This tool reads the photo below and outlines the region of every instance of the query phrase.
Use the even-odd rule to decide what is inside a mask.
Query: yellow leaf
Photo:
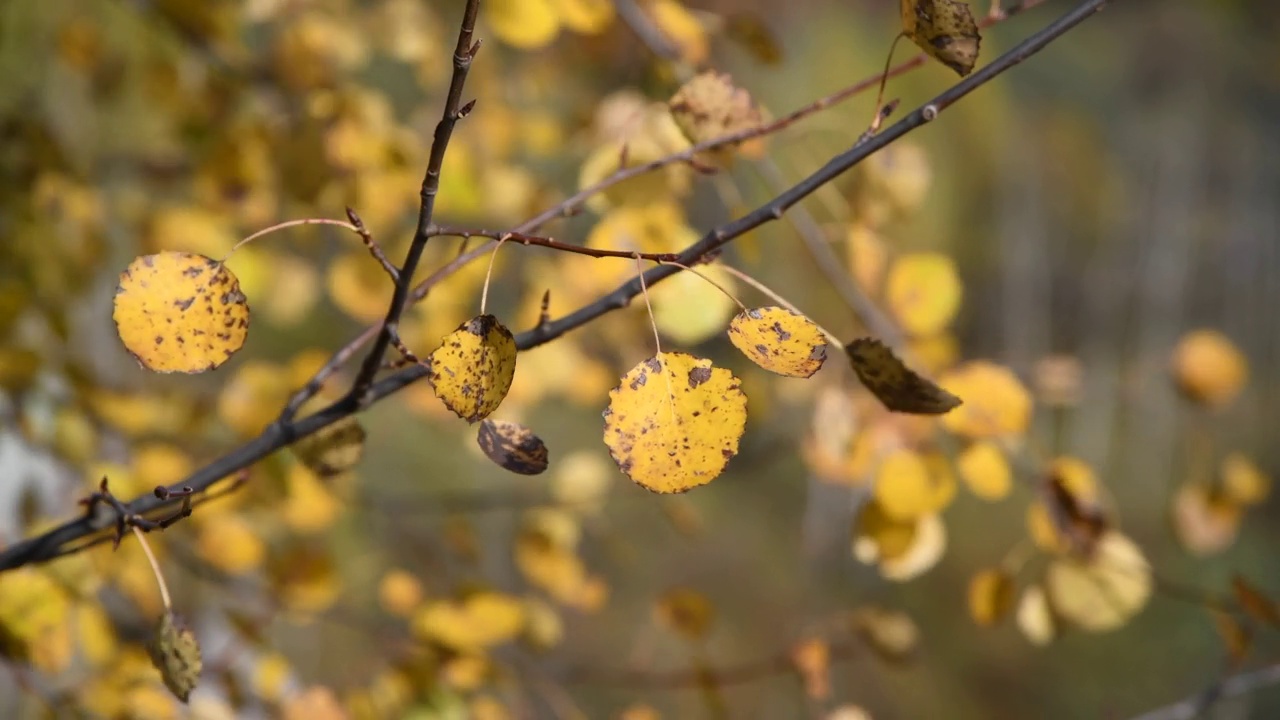
[[[845,350],[860,381],[891,411],[914,414],[933,415],[945,414],[962,404],[961,399],[909,369],[886,345],[873,338],[861,338],[850,343]]]
[[[651,0],[646,8],[652,20],[669,40],[673,42],[680,51],[681,60],[697,67],[708,59],[710,52],[709,42],[705,28],[695,15],[676,0]]]
[[[518,636],[524,625],[523,605],[519,600],[493,592],[478,592],[460,601],[439,600],[430,603],[415,614],[413,624],[414,633],[421,638],[432,641],[461,652],[476,651],[504,643]]]
[[[535,598],[530,598],[525,601],[525,613],[526,621],[522,639],[527,644],[538,650],[548,650],[557,646],[562,642],[564,635],[564,624],[560,615],[554,607],[542,600]]]
[[[348,417],[294,443],[290,448],[302,464],[322,478],[329,478],[351,470],[362,459],[367,433],[355,417]]]
[[[136,258],[121,275],[115,294],[113,318],[123,344],[143,367],[159,372],[199,373],[215,369],[244,345],[249,323],[249,307],[236,278],[223,264],[204,256],[178,252],[163,252]]]
[[[923,458],[916,453],[905,449],[896,449],[883,459],[877,471],[874,496],[879,505],[891,519],[906,521],[937,512],[950,500],[952,494],[947,491],[948,484],[932,476]]]
[[[243,574],[260,567],[266,555],[266,548],[257,531],[248,521],[238,515],[223,513],[205,517],[201,524],[197,546],[199,554],[204,560],[223,572],[234,575]]]
[[[1027,519],[1030,536],[1038,547],[1047,552],[1064,553],[1072,551],[1090,553],[1097,540],[1107,528],[1108,521],[1098,504],[1098,482],[1092,468],[1082,460],[1067,455],[1053,459],[1042,487],[1042,497],[1033,502],[1028,509]]]
[[[896,557],[881,559],[879,569],[882,577],[897,582],[905,582],[921,575],[935,566],[944,554],[947,544],[946,527],[938,514],[920,516],[915,520],[910,544],[904,553]]]
[[[561,21],[567,27],[577,32],[585,34],[598,34],[608,27],[614,17],[614,6],[610,0],[554,0]]]
[[[675,588],[666,592],[659,598],[654,610],[657,621],[689,641],[697,641],[705,638],[715,620],[715,609],[707,597],[701,593],[687,588]]]
[[[990,627],[1001,621],[1013,608],[1016,597],[1016,587],[1013,578],[1007,573],[998,569],[985,569],[971,577],[968,594],[970,615],[979,626]]]
[[[254,695],[263,700],[273,703],[279,702],[285,693],[290,679],[294,676],[294,672],[287,658],[277,652],[270,652],[258,658],[253,664],[250,681]]]
[[[919,629],[909,615],[900,611],[871,606],[858,609],[853,616],[854,628],[880,657],[891,662],[901,662],[911,658],[919,643]]]
[[[330,528],[342,510],[342,505],[326,485],[310,470],[305,465],[295,464],[290,467],[286,478],[287,496],[281,512],[285,524],[296,533],[311,534],[321,532]]]
[[[186,477],[193,469],[193,464],[189,455],[175,446],[166,443],[150,442],[138,446],[134,453],[131,463],[134,477],[138,486],[149,489],[161,485],[170,485]],[[115,478],[111,477],[114,491]]]
[[[1192,482],[1182,485],[1174,496],[1172,512],[1173,528],[1180,543],[1191,553],[1202,556],[1218,553],[1231,545],[1239,531],[1243,511],[1239,505],[1224,497],[1216,496],[1204,484]]]
[[[662,334],[685,346],[696,345],[720,333],[738,305],[721,288],[733,294],[736,280],[721,267],[714,266],[699,267],[698,272],[716,284],[719,288],[694,273],[682,272],[650,291],[655,323]]]
[[[1039,584],[1027,587],[1019,601],[1016,616],[1016,624],[1024,636],[1033,644],[1040,646],[1048,645],[1056,636],[1056,626],[1046,593]]]
[[[558,462],[550,481],[550,492],[553,499],[571,510],[579,512],[589,512],[599,508],[613,476],[612,471],[606,460],[601,455],[581,449],[566,456]]]
[[[275,420],[281,408],[287,400],[291,389],[287,382],[288,374],[286,369],[268,361],[252,359],[239,366],[231,378],[222,388],[217,401],[217,410],[220,419],[233,430],[242,436],[249,437],[256,435]]]
[[[959,75],[964,76],[971,72],[978,57],[981,38],[969,6],[961,0],[901,0],[900,6],[904,34],[929,55],[956,71]]]
[[[855,223],[849,227],[846,237],[846,247],[851,275],[867,294],[874,296],[878,294],[888,260],[888,252],[883,241],[872,228],[862,223]]]
[[[916,536],[916,528],[918,524],[917,520],[903,521],[892,519],[874,498],[862,506],[855,522],[853,532],[854,554],[862,563],[873,564],[885,559],[896,559],[904,556],[911,548]]]
[[[721,473],[729,460],[737,453],[739,440],[745,429],[746,399],[740,388],[740,381],[727,370],[713,367],[711,361],[676,352],[665,352],[636,365],[623,377],[620,385],[610,391],[610,403],[605,412],[605,443],[618,466],[629,478],[649,490],[661,493],[683,492],[711,481]]]
[[[1140,549],[1129,538],[1112,530],[1101,537],[1092,556],[1087,558],[1062,558],[1052,562],[1046,572],[1046,588],[1053,607],[1058,615],[1086,631],[1105,632],[1122,626],[1145,605],[1153,590],[1151,571]]]
[[[443,339],[441,346],[431,354],[428,378],[436,393],[447,407],[460,417],[473,423],[489,415],[500,405],[511,385],[515,372],[517,349],[512,333],[492,315],[482,315],[469,320]]]
[[[501,467],[517,474],[534,475],[542,473],[548,467],[548,452],[544,442],[527,427],[518,423],[499,420],[486,419],[481,424],[477,439],[478,444],[486,457]]]
[[[1218,331],[1205,329],[1190,332],[1183,336],[1173,353],[1172,370],[1179,389],[1190,398],[1207,406],[1222,406],[1232,401],[1241,391],[1248,379],[1249,369],[1247,361],[1243,355],[1227,337]]]
[[[907,333],[918,336],[934,335],[942,331],[953,320],[961,302],[962,286],[953,261],[950,257],[940,253],[913,253],[900,256],[893,264],[887,277],[886,299],[892,312]]]
[[[517,48],[527,50],[541,48],[551,43],[556,37],[559,31],[560,19],[553,0],[491,0],[486,6],[484,14],[491,26],[494,35],[503,42]]]
[[[976,360],[965,363],[945,373],[939,380],[939,384],[948,391],[967,399],[963,406],[943,418],[943,425],[953,433],[975,439],[993,438],[1022,434],[1027,430],[1031,420],[1032,402],[1030,394],[1010,369],[987,361]]]
[[[332,553],[316,545],[296,545],[285,553],[275,555],[272,559],[272,573],[273,585],[283,607],[299,616],[297,621],[304,622],[333,606],[344,588]]]
[[[927,153],[922,147],[909,141],[893,144],[875,153],[857,166],[854,200],[859,222],[876,229],[891,220],[909,217],[922,206],[932,181],[932,172]]]
[[[380,606],[390,614],[401,617],[409,617],[420,604],[423,598],[423,591],[421,585],[415,577],[405,570],[399,569],[392,569],[382,576],[378,591]]]
[[[730,323],[728,333],[731,342],[753,362],[766,370],[788,377],[810,377],[821,368],[826,358],[827,341],[816,325],[805,316],[782,307],[761,307],[738,314]]]
[[[748,91],[734,85],[730,75],[715,71],[704,71],[686,82],[669,100],[668,106],[677,124],[688,139],[696,144],[755,128],[763,124],[763,115]],[[714,159],[726,164],[732,157],[727,147],[713,155]]]
[[[978,441],[965,448],[956,460],[960,476],[974,495],[984,500],[995,501],[1002,499],[1008,495],[1012,486],[1012,472],[1003,453],[994,442],[987,441]]]
[[[1241,505],[1255,505],[1264,501],[1269,494],[1271,480],[1252,462],[1240,453],[1231,453],[1223,459],[1220,470],[1222,490],[1227,499]]]
[[[155,667],[159,670],[166,686],[174,696],[185,703],[198,681],[202,666],[200,649],[194,634],[187,628],[179,625],[171,612],[165,612],[162,616],[148,647],[149,654]]]

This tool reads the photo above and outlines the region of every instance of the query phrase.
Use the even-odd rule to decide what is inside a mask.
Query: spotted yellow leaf
[[[845,347],[846,352],[860,381],[891,411],[914,414],[935,415],[944,414],[961,405],[961,399],[911,370],[886,345],[870,337],[857,339]]]
[[[114,299],[113,319],[123,344],[143,367],[159,372],[201,373],[218,367],[243,346],[249,323],[249,307],[236,277],[221,263],[205,256],[180,252],[163,252],[136,258],[120,276]]]
[[[960,0],[901,0],[900,7],[904,34],[929,55],[956,71],[959,75],[964,76],[971,72],[978,58],[981,36],[968,4]]]
[[[740,313],[729,323],[728,334],[731,342],[753,362],[766,370],[789,377],[810,377],[821,368],[826,358],[827,341],[816,325],[806,317],[783,307],[762,307]]]
[[[516,344],[510,331],[491,315],[482,315],[469,320],[444,338],[441,346],[430,355],[430,371],[428,377],[436,393],[445,405],[456,414],[469,422],[479,421],[497,409],[509,390],[514,376],[517,352]]]
[[[721,473],[729,460],[737,453],[739,440],[745,429],[746,397],[740,387],[740,381],[727,370],[713,367],[710,361],[679,352],[661,353],[638,364],[627,373],[618,387],[610,391],[610,403],[604,413],[605,423],[604,439],[616,464],[633,481],[654,492],[667,493],[683,492],[711,481]]]
[[[760,126],[763,122],[762,113],[746,89],[735,86],[729,75],[715,71],[707,71],[697,75],[684,84],[669,101],[668,106],[677,124],[688,139],[694,143],[700,143]],[[723,161],[728,160],[728,154],[718,153],[716,159]]]
[[[185,703],[198,681],[202,666],[200,649],[194,634],[187,628],[179,624],[171,612],[164,612],[148,647],[149,654],[155,667],[159,670],[164,683],[174,696]]]
[[[544,472],[548,465],[548,450],[542,439],[537,436],[530,428],[515,422],[487,419],[481,423],[477,439],[479,446],[485,455],[496,464],[512,472],[527,475],[535,475]]]

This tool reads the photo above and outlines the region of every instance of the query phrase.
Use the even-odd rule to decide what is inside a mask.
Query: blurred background
[[[1172,510],[1181,488],[1213,485],[1224,457],[1237,452],[1268,477],[1280,472],[1280,236],[1280,48],[1280,7],[1273,3],[1121,1],[800,205],[803,218],[766,225],[733,245],[724,260],[762,280],[843,339],[865,332],[801,237],[830,245],[857,287],[887,307],[874,259],[931,251],[952,257],[964,298],[950,326],[913,346],[932,373],[978,358],[1008,366],[1038,397],[1010,496],[990,503],[962,490],[945,509],[945,552],[926,572],[897,583],[851,553],[851,532],[874,470],[832,472],[810,448],[833,432],[823,397],[851,409],[843,442],[875,429],[932,448],[928,434],[869,411],[839,354],[812,380],[781,379],[749,366],[719,332],[736,308],[699,283],[674,280],[653,292],[664,347],[711,357],[742,376],[750,414],[740,454],[716,482],[683,496],[654,496],[619,474],[599,436],[607,389],[655,348],[642,303],[520,357],[515,386],[497,416],[528,423],[551,447],[551,470],[520,478],[490,464],[475,448],[474,432],[417,384],[360,416],[368,437],[360,465],[336,478],[315,478],[284,452],[254,467],[245,486],[153,537],[179,610],[202,640],[206,671],[189,708],[169,702],[138,652],[160,604],[135,542],[0,576],[0,627],[31,615],[13,599],[35,587],[60,598],[50,633],[7,645],[0,706],[4,716],[266,717],[318,709],[368,717],[655,717],[823,718],[850,704],[877,718],[1128,718],[1198,694],[1229,673],[1276,663],[1275,628],[1256,627],[1247,657],[1225,641],[1208,606],[1229,599],[1236,573],[1273,597],[1280,591],[1275,501],[1203,510],[1216,540],[1196,542]],[[137,254],[179,249],[223,258],[238,239],[282,220],[359,212],[393,261],[408,246],[430,134],[441,108],[461,2],[402,0],[11,0],[0,11],[0,546],[65,520],[105,473],[124,498],[173,481],[257,434],[325,358],[383,315],[391,284],[355,238],[333,228],[294,227],[253,242],[230,260],[255,313],[248,344],[231,362],[204,377],[164,377],[141,370],[116,339],[109,308],[119,273]],[[483,45],[466,88],[477,109],[459,125],[445,168],[439,210],[442,223],[496,229],[513,227],[613,169],[622,143],[637,162],[680,149],[653,110],[679,87],[681,71],[657,57],[604,2],[491,0],[481,11]],[[1036,583],[1051,557],[1029,545],[1025,518],[1041,472],[1033,459],[1076,456],[1095,470],[1109,515],[1144,552],[1154,574],[1154,595],[1123,627],[1101,634],[1064,627],[1050,645],[1033,644],[1012,620],[979,628],[967,608],[971,576],[1014,557],[1019,588]],[[775,117],[879,71],[901,20],[889,0],[661,1],[638,6],[679,45],[685,65],[725,70]],[[771,135],[764,154],[710,175],[676,165],[542,229],[561,241],[668,251],[766,200],[853,143],[873,115],[874,90]],[[534,326],[545,289],[555,318],[632,276],[631,262],[562,257],[539,247],[502,248],[487,308],[516,331]],[[421,628],[422,608],[481,586],[523,600],[525,641],[472,655],[443,652]],[[1206,407],[1179,394],[1170,369],[1180,338],[1201,327],[1220,331],[1248,362],[1247,384],[1230,401]],[[405,339],[421,354],[478,310],[486,260],[444,281],[411,315]],[[983,31],[980,66],[1075,6],[1070,0],[1049,0]],[[852,630],[848,615],[871,606],[905,612],[919,634],[906,658]],[[887,84],[902,116],[958,80],[932,61]],[[811,636],[830,642],[829,689],[798,682],[789,652]],[[1217,706],[1220,718],[1280,715],[1280,689],[1265,688]],[[423,276],[458,254],[461,240],[443,237],[429,244]],[[1070,402],[1041,403],[1053,367],[1067,369]],[[619,219],[644,199],[649,239]],[[539,541],[565,551],[529,554]]]

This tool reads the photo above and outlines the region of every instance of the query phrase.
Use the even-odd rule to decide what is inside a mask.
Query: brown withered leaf
[[[900,0],[900,5],[903,33],[929,55],[956,71],[959,75],[964,76],[971,72],[978,58],[981,39],[979,31],[968,4],[960,0]]]
[[[199,645],[193,633],[187,628],[180,625],[172,612],[165,611],[147,648],[153,664],[160,672],[164,683],[173,695],[183,702],[187,702],[191,692],[197,684],[202,667],[202,662]]]
[[[1276,627],[1280,627],[1280,607],[1272,600],[1246,580],[1243,576],[1238,574],[1233,577],[1232,584],[1234,594],[1243,611],[1252,618]]]
[[[477,438],[479,446],[487,457],[496,464],[514,473],[525,475],[536,475],[546,470],[548,466],[548,450],[542,439],[526,426],[510,421],[486,419],[481,424]]]
[[[904,413],[930,415],[944,414],[962,404],[961,399],[911,370],[886,346],[876,339],[868,337],[854,340],[845,349],[855,372],[862,383],[891,411]]]

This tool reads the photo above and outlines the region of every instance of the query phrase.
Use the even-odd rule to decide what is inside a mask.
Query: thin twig
[[[158,562],[147,541],[141,529],[135,526],[131,529],[141,545],[155,576],[165,610],[171,610],[172,606],[170,594],[164,577]]]
[[[747,232],[782,217],[788,209],[875,152],[930,121],[960,99],[1030,57],[1106,6],[1109,0],[1084,0],[1074,9],[1020,43],[1016,47],[954,85],[879,134],[837,156],[807,178],[750,213],[713,229],[678,255],[677,262],[692,266]],[[220,481],[288,445],[349,417],[361,407],[348,396],[300,420],[289,419],[271,424],[263,433],[192,473],[175,487],[188,486],[196,492],[205,492]],[[0,571],[49,560],[59,554],[63,547],[106,529],[108,521],[98,513],[85,513],[39,535],[12,544],[0,550]],[[515,341],[521,352],[546,343],[626,305],[641,291],[641,281],[638,277],[573,312],[520,334]],[[371,384],[362,399],[366,405],[391,395],[426,376],[427,368],[417,365],[398,371]],[[163,500],[149,493],[127,504],[128,513],[140,515],[175,504],[173,498]],[[644,272],[644,284],[650,286],[680,271],[672,265],[661,265]]]
[[[419,216],[414,236],[398,274],[394,292],[379,334],[355,378],[347,400],[362,408],[368,401],[366,394],[396,333],[400,319],[412,289],[412,280],[428,241],[434,232],[434,212],[444,158],[456,123],[473,109],[475,101],[462,105],[462,93],[471,64],[480,47],[479,41],[473,42],[475,24],[480,2],[476,0],[468,0],[464,12],[453,57],[453,72],[442,116],[435,129],[427,167],[421,187]]]

